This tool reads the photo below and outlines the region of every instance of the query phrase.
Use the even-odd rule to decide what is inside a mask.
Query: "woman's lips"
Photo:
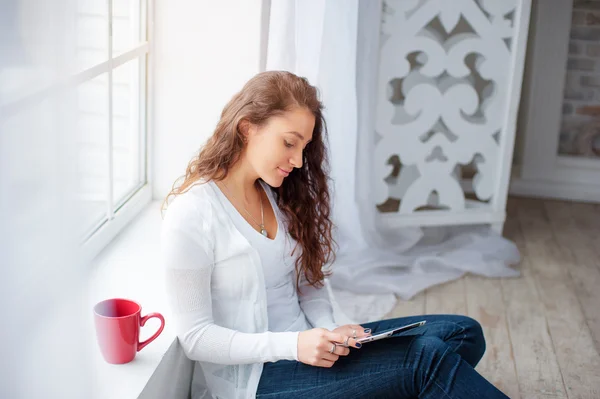
[[[288,176],[290,172],[284,170],[280,168],[278,168],[279,171],[281,175],[284,175],[282,176],[286,177]]]

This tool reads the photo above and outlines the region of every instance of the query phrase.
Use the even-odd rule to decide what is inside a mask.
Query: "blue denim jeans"
[[[349,356],[343,356],[330,368],[315,367],[294,361],[281,361],[265,364],[258,388],[257,399],[287,398],[343,399],[360,398],[398,398],[455,399],[478,398],[508,398],[477,372],[474,368],[485,352],[485,341],[481,327],[478,322],[468,317],[455,315],[428,315],[398,318],[362,324],[366,328],[371,328],[373,333],[423,320],[428,322],[423,326],[386,339],[364,344],[361,349],[351,348]]]

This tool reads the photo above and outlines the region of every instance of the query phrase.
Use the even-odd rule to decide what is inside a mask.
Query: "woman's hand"
[[[321,328],[314,328],[299,333],[298,342],[298,360],[303,363],[314,366],[330,368],[339,358],[339,356],[347,356],[350,350],[344,345],[360,348],[361,345],[357,343],[351,336],[329,331],[329,330]],[[330,352],[333,347],[334,349],[333,353]]]
[[[371,329],[366,329],[359,325],[353,324],[349,324],[347,325],[341,326],[333,330],[333,332],[342,334],[343,335],[358,339],[364,337],[371,336]]]

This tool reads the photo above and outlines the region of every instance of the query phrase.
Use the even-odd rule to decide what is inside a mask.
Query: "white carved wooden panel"
[[[375,201],[380,205],[391,199],[399,200],[397,224],[454,224],[478,222],[502,223],[505,204],[515,130],[514,125],[519,98],[530,4],[528,0],[386,0],[384,4],[380,53],[374,174]],[[472,167],[475,175],[466,183],[462,176],[465,164]],[[472,210],[481,217],[470,218],[450,217]],[[474,193],[473,200],[465,200],[465,189]],[[391,218],[393,213],[383,213],[384,218]],[[410,214],[414,217],[399,218]]]

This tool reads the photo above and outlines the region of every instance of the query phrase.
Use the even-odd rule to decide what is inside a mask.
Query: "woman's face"
[[[264,126],[251,125],[248,130],[248,141],[246,149],[246,159],[258,175],[268,184],[273,187],[279,187],[294,168],[302,168],[303,152],[307,144],[311,141],[316,119],[311,112],[305,108],[296,107],[280,115],[271,117]]]

